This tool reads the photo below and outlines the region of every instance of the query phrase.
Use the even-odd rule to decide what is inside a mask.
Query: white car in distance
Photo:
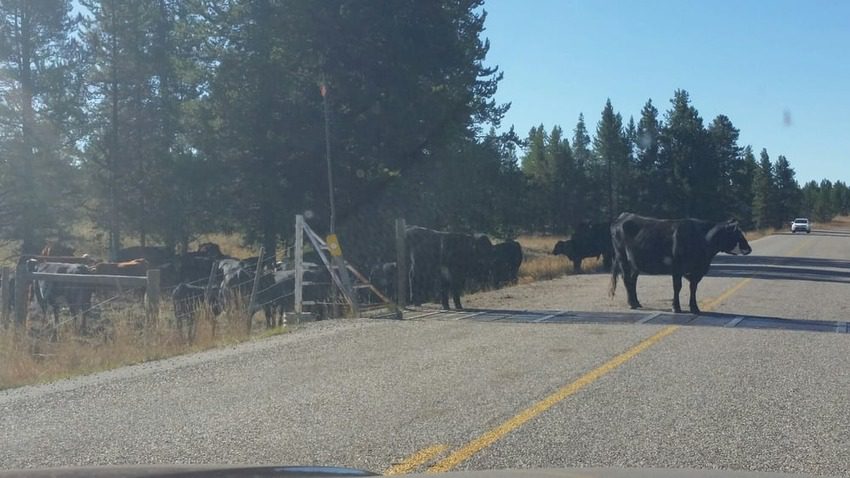
[[[811,228],[809,220],[806,218],[796,218],[791,224],[791,233],[802,232],[811,233]]]

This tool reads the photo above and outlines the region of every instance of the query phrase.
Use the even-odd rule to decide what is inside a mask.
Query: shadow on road
[[[418,316],[422,311],[410,311],[405,314],[406,319],[413,320],[426,317],[430,320],[440,320],[488,322],[557,324],[592,324],[677,325],[689,327],[710,327],[744,329],[765,329],[816,332],[848,333],[848,324],[844,322],[817,320],[790,319],[777,317],[710,312],[697,315],[684,313],[680,314],[648,310],[621,312],[597,312],[544,310],[540,311],[497,309],[469,309],[461,311],[434,311]]]
[[[850,237],[850,231],[842,230],[828,230],[814,229],[810,234],[802,233],[792,233],[789,231],[776,232],[774,235],[781,235],[792,236],[796,235],[809,236],[829,236],[846,237]]]
[[[708,277],[752,278],[771,280],[799,280],[821,282],[850,283],[850,261],[837,259],[802,258],[774,256],[716,256],[712,264]]]

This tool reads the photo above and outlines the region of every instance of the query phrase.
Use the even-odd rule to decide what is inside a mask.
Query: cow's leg
[[[581,268],[582,258],[578,258],[572,260],[574,271],[574,273],[579,274],[583,273],[582,272]]]
[[[673,283],[673,297],[672,308],[674,313],[681,313],[680,301],[679,297],[682,286],[682,275],[673,273],[672,277]]]
[[[636,309],[642,307],[637,298],[636,283],[638,275],[638,271],[633,271],[630,265],[627,261],[623,260],[624,261],[618,261],[620,264],[620,269],[624,285],[626,289],[628,303],[631,309]]]
[[[630,308],[635,309],[641,308],[642,306],[639,302],[637,296],[636,286],[637,278],[637,274],[629,274],[623,276],[623,280],[627,291],[627,295]]]
[[[452,288],[451,279],[450,273],[446,267],[441,266],[440,275],[440,284],[439,282],[441,305],[444,310],[449,310],[449,294]]]
[[[689,287],[690,293],[689,304],[690,312],[694,314],[700,314],[701,312],[698,306],[696,295],[698,284],[701,278],[689,278]]]
[[[53,317],[53,323],[51,335],[50,340],[54,342],[58,341],[59,331],[59,313],[58,308],[59,310],[58,304],[52,304],[50,308],[52,309]],[[47,319],[45,316],[45,322]]]
[[[461,302],[461,296],[463,289],[463,281],[455,279],[452,284],[452,293],[455,309],[459,310],[463,309]]]
[[[605,271],[610,271],[612,266],[612,258],[610,254],[603,254],[603,267]]]

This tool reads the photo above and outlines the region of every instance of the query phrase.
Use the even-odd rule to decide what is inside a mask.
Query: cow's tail
[[[619,265],[619,258],[615,255],[614,259],[611,265],[611,278],[609,292],[609,297],[613,298],[615,296],[620,268]]]

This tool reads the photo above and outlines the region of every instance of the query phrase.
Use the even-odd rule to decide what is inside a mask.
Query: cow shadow
[[[845,237],[850,237],[850,231],[844,230],[829,230],[815,229],[810,233],[793,233],[789,231],[782,231],[774,233],[774,235],[793,236],[804,236]]]
[[[745,278],[751,277],[766,280],[797,280],[819,282],[850,283],[850,260],[788,257],[776,256],[716,256],[707,276],[712,277]]]
[[[428,314],[428,318],[439,320],[441,314],[454,321],[460,320],[480,322],[547,324],[584,324],[607,325],[675,325],[687,327],[711,327],[729,329],[739,329],[784,330],[789,331],[845,333],[849,332],[847,323],[827,320],[809,320],[757,315],[713,312],[704,312],[698,315],[687,313],[672,313],[668,311],[645,309],[638,311],[615,311],[599,312],[559,310],[522,310],[478,308],[461,311],[441,311],[438,315]]]

